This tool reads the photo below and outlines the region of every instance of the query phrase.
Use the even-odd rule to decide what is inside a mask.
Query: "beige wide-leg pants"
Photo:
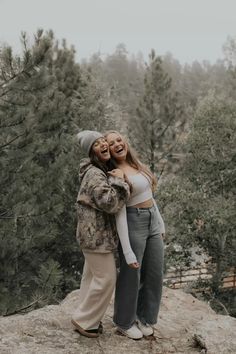
[[[79,297],[79,305],[72,317],[84,330],[98,328],[99,324],[103,317],[111,299],[114,289],[116,281],[116,268],[114,255],[112,252],[108,253],[95,253],[83,252],[85,259],[84,267],[81,282]]]

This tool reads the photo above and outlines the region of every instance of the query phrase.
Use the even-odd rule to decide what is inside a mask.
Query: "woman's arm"
[[[116,219],[116,222],[117,230],[122,248],[125,259],[127,264],[130,264],[137,263],[137,259],[132,249],[130,244],[128,230],[127,219],[126,206],[125,206],[115,215]]]
[[[153,197],[153,202],[156,209],[158,220],[158,221],[160,225],[160,232],[161,234],[165,234],[165,225],[162,217],[157,206],[155,199]]]
[[[112,176],[108,177],[102,172],[95,171],[92,175],[88,176],[91,180],[90,182],[91,190],[90,194],[94,203],[98,209],[110,214],[114,214],[118,212],[124,205],[129,198],[130,192],[128,184],[121,178]]]

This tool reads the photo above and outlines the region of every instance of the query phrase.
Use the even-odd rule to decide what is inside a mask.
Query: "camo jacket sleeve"
[[[129,185],[120,178],[111,176],[107,177],[105,173],[96,168],[89,171],[86,177],[87,181],[89,181],[87,186],[88,188],[87,192],[88,192],[93,203],[93,207],[110,214],[114,214],[118,212],[124,205],[130,196],[130,192]]]

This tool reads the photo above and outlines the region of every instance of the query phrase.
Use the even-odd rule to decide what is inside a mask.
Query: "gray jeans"
[[[135,254],[140,265],[140,269],[133,269],[128,266],[125,260],[120,246],[119,245],[120,269],[116,285],[114,312],[113,320],[116,325],[126,330],[130,328],[138,317],[142,323],[156,324],[160,305],[162,291],[163,273],[163,260],[164,256],[163,243],[160,233],[160,228],[155,207],[147,208],[143,209],[131,207],[127,209],[127,217],[130,241],[132,249]]]

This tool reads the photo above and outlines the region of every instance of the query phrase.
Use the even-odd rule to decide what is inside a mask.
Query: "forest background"
[[[182,65],[170,54],[160,56],[151,49],[148,62],[144,62],[142,55],[130,56],[124,44],[118,44],[114,53],[102,58],[99,52],[80,63],[76,62],[74,47],[68,47],[66,41],[59,42],[51,31],[38,30],[34,37],[34,44],[28,43],[26,34],[22,34],[22,54],[16,56],[9,46],[0,47],[0,249],[0,314],[7,315],[59,301],[70,291],[79,287],[83,261],[75,236],[77,218],[75,201],[79,186],[78,176],[79,162],[83,155],[75,138],[78,130],[89,129],[103,131],[115,129],[125,134],[142,159],[158,177],[158,189],[155,197],[167,226],[166,253],[166,270],[171,266],[191,266],[193,247],[203,254],[209,256],[215,267],[212,271],[212,279],[200,285],[208,291],[207,296],[221,299],[232,316],[236,314],[235,290],[221,292],[221,285],[224,275],[229,269],[236,268],[236,210],[235,206],[236,164],[236,39],[229,37],[224,46],[224,59],[212,64],[206,61]]]

